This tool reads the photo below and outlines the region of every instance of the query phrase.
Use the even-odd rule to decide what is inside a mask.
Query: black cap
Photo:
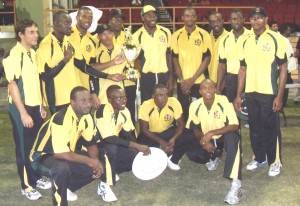
[[[101,24],[103,25],[98,25],[95,32],[99,34],[101,34],[106,31],[106,30],[111,31],[110,27],[106,24]]]
[[[260,15],[264,17],[268,16],[266,14],[266,13],[265,9],[262,7],[255,7],[257,8],[252,8],[250,12],[250,17],[254,16],[256,14]]]
[[[109,20],[113,18],[114,17],[119,17],[123,19],[126,17],[121,13],[123,12],[119,9],[111,9],[109,12],[109,17],[108,18]]]

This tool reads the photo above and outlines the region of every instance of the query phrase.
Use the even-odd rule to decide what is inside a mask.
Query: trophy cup
[[[125,28],[125,43],[122,45],[121,50],[122,54],[123,54],[127,61],[126,67],[128,68],[124,71],[126,78],[126,79],[130,79],[134,80],[139,78],[140,76],[139,71],[135,69],[134,68],[134,62],[135,60],[138,56],[141,50],[141,46],[136,46],[133,42],[131,30],[133,28],[130,26],[127,28]]]

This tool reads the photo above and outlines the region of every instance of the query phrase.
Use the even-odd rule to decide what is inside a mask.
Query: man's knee
[[[67,177],[71,175],[71,169],[68,163],[62,161],[58,161],[57,163],[50,168],[50,175],[53,176]]]
[[[113,158],[115,157],[116,159],[118,152],[118,146],[116,145],[107,143],[106,145],[105,143],[105,147],[106,153],[109,157]]]

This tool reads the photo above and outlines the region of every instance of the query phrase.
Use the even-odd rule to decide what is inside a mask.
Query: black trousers
[[[236,74],[227,73],[225,77],[226,79],[226,84],[225,86],[226,90],[225,90],[227,98],[228,98],[229,102],[233,102],[236,97],[237,93],[238,79],[238,75]]]
[[[136,110],[135,106],[136,94],[136,90],[137,86],[135,85],[131,85],[129,86],[125,86],[125,91],[127,99],[126,106],[130,112],[132,122],[134,123],[136,122],[135,120]]]
[[[42,124],[42,120],[40,112],[40,107],[38,106],[32,107],[24,105],[27,112],[31,117],[35,125],[31,128],[25,128],[21,120],[20,114],[18,110],[14,104],[9,104],[8,110],[10,118],[12,124],[14,141],[15,143],[16,161],[18,173],[21,183],[21,188],[25,190],[30,190],[36,187],[36,181],[42,177],[31,167],[31,161],[30,163],[29,155],[35,140],[38,132]]]
[[[156,83],[157,84],[161,84],[159,83],[166,85],[168,80],[168,73],[141,73],[140,83],[141,99],[141,103],[142,103],[147,100],[152,98],[153,89]]]
[[[183,94],[182,90],[181,89],[181,84],[179,83],[177,83],[177,94],[178,100],[181,104],[183,111],[183,115],[186,122],[188,120],[189,108],[191,103],[194,98],[197,99],[199,99],[201,96],[199,92],[200,86],[200,84],[196,84],[191,87],[191,93],[189,94]]]
[[[56,159],[51,155],[45,155],[41,158],[40,162],[43,167],[47,168],[49,172],[48,172],[47,176],[49,176],[52,183],[52,195],[53,205],[68,206],[67,195],[67,188],[73,192],[81,188],[94,180],[92,177],[94,171],[86,164],[74,163]],[[79,154],[87,156],[87,153],[80,151]]]
[[[173,163],[178,164],[179,161],[185,153],[190,160],[194,162],[203,164],[207,162],[211,159],[213,160],[217,157],[219,157],[224,147],[227,154],[226,157],[224,169],[223,173],[223,177],[229,179],[241,179],[242,160],[241,153],[241,145],[240,136],[235,132],[230,132],[225,134],[218,139],[212,141],[213,144],[217,145],[215,153],[210,153],[203,149],[199,142],[190,130],[185,136],[181,136],[177,139],[171,160]]]
[[[269,165],[276,161],[281,162],[281,133],[279,125],[279,116],[278,112],[273,112],[273,102],[276,96],[263,94],[252,92],[254,93],[246,93],[247,105],[249,119],[250,131],[250,135],[251,145],[255,156],[255,160],[259,162],[263,162],[267,158]]]

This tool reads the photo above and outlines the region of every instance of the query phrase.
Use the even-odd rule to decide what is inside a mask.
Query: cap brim
[[[158,176],[166,169],[167,165],[167,156],[164,151],[158,148],[152,147],[150,147],[151,153],[151,154],[146,156],[141,152],[138,153],[133,162],[132,167],[132,171],[134,175],[138,178],[142,180],[150,180],[155,178]]]

